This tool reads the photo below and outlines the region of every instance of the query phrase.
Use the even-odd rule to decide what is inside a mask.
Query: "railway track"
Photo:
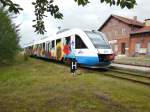
[[[133,73],[129,74],[128,72],[128,74],[121,72],[116,71],[114,72],[115,71],[108,73],[104,73],[105,75],[110,76],[114,78],[117,78],[129,81],[136,83],[140,83],[141,84],[150,86],[150,78],[146,76],[143,76],[132,74]]]
[[[106,69],[108,70],[102,71],[104,70],[94,69],[95,70],[92,69],[88,70],[90,69],[85,69],[92,72],[97,72],[102,74],[103,75],[108,76],[114,78],[116,78],[132,82],[137,83],[148,86],[150,86],[150,75],[143,74],[141,73],[137,73],[129,71],[127,71],[119,69],[120,70],[116,69],[118,70],[111,68]]]
[[[137,73],[132,71],[122,70],[123,69],[108,68],[107,70],[105,69],[106,70],[95,69],[91,69],[83,67],[79,67],[79,68],[81,71],[85,71],[89,73],[89,72],[93,73],[96,72],[102,74],[100,75],[110,76],[108,77],[116,78],[132,82],[142,84],[148,86],[150,86],[150,75],[148,74]],[[63,65],[65,66],[69,66],[63,63],[58,63]],[[53,61],[51,61],[55,63],[57,62]]]
[[[145,73],[138,73],[136,72],[135,74],[135,71],[133,72],[125,70],[119,69],[116,70],[116,69],[109,68],[108,70],[114,72],[125,74],[134,76],[142,78],[145,78],[150,80],[150,75],[149,75]]]
[[[98,69],[89,68],[83,67],[79,67],[80,70],[83,70],[87,72],[90,72],[95,73],[93,72],[101,73],[103,75],[108,76],[113,78],[117,78],[123,80],[129,81],[134,83],[138,83],[143,85],[150,86],[150,75],[148,74],[140,73],[140,72],[138,73],[134,71],[130,71],[121,69],[116,68],[118,69],[111,67],[113,68],[102,69],[104,70]],[[68,65],[63,64],[63,65],[68,66]]]

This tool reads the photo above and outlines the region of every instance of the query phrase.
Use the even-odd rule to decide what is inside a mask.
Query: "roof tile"
[[[111,15],[110,16],[99,29],[100,31],[104,26],[107,22],[108,22],[111,17],[113,17],[125,23],[130,25],[134,25],[142,27],[144,26],[144,23],[141,22],[136,20],[123,17],[116,15],[113,14]]]
[[[136,34],[141,33],[150,32],[150,26],[146,26],[136,31],[131,33],[132,34]]]
[[[140,26],[144,26],[144,23],[141,22],[136,20],[123,17],[116,15],[111,15],[114,17],[128,24]]]

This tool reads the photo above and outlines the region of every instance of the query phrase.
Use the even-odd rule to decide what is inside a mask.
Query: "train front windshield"
[[[109,44],[106,40],[104,36],[105,35],[102,35],[99,33],[87,31],[85,31],[85,32],[89,38],[92,42],[95,48],[100,49],[110,49],[110,45]]]

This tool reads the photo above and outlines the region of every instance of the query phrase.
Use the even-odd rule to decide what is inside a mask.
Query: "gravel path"
[[[117,64],[113,64],[115,63],[111,64],[111,66],[122,68],[133,70],[136,70],[144,72],[149,72],[150,74],[150,67],[144,67],[131,65]]]

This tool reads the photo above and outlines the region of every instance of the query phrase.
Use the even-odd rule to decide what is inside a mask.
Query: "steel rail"
[[[141,84],[148,86],[150,86],[150,82],[146,82],[142,80],[139,80],[133,79],[133,77],[136,78],[141,78],[139,77],[144,78],[150,80],[150,77],[148,76],[138,74],[140,75],[138,75],[134,73],[132,73],[126,72],[122,70],[121,72],[120,68],[118,72],[118,70],[115,70],[111,68],[112,69],[108,68],[106,69],[108,70],[103,71],[99,69],[94,69],[82,68],[84,67],[80,68],[82,67],[78,68],[80,69],[84,70],[83,69],[87,71],[87,70],[90,71],[100,73],[100,71],[103,75],[113,77],[111,78],[116,78],[128,81]],[[128,76],[132,76],[132,78],[127,77],[126,78],[127,74]],[[117,74],[120,73],[122,74],[122,76]],[[112,72],[109,72],[110,71]]]

